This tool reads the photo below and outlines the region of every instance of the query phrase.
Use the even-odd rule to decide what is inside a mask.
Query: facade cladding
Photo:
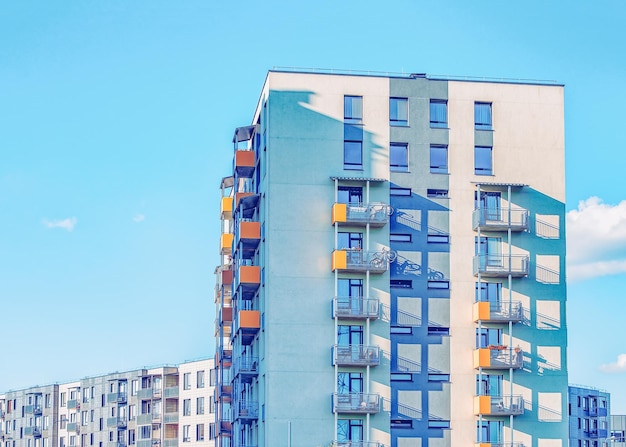
[[[611,418],[610,411],[610,393],[590,387],[571,385],[569,388],[569,443],[570,447],[607,447],[609,442],[620,442],[616,440],[621,436],[613,437],[611,431],[613,427],[610,427]]]
[[[175,367],[163,367],[130,371],[86,378],[79,381],[13,391],[0,395],[0,447],[208,447],[213,445],[212,436],[216,433],[213,402],[214,380],[213,359],[187,362]]]
[[[466,446],[565,447],[568,437],[565,301],[564,160],[563,85],[434,79],[423,75],[388,77],[273,71],[268,74],[251,125],[235,129],[233,171],[222,180],[220,264],[216,270],[217,336],[216,363],[217,447],[266,446],[333,446],[350,447]]]

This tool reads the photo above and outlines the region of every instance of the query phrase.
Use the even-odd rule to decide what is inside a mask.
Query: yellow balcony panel
[[[221,218],[227,220],[232,219],[233,203],[233,198],[231,197],[223,197],[221,200]]]
[[[256,310],[240,310],[239,313],[239,328],[252,329],[260,329],[260,311]]]
[[[493,347],[480,348],[474,351],[474,368],[497,369],[519,369],[523,367],[523,352],[518,348],[512,348],[504,346],[491,346]]]
[[[335,270],[345,270],[347,266],[347,252],[344,250],[335,250],[332,254],[332,264],[331,269],[334,273]]]
[[[505,301],[500,301],[496,302],[476,302],[473,306],[473,317],[475,322],[479,321],[493,323],[506,323],[511,322],[515,323],[524,321],[524,310],[520,301],[515,301],[511,302]]]
[[[487,395],[483,396],[474,396],[474,415],[491,416],[514,416],[523,414],[524,410],[524,404],[522,396],[518,395]]]
[[[347,210],[347,204],[339,203],[334,203],[332,209],[332,217],[331,221],[333,225],[336,223],[341,224],[346,222]]]
[[[335,203],[332,208],[332,224],[358,226],[365,226],[368,224],[372,227],[381,227],[387,224],[389,220],[389,215],[394,211],[389,205],[382,203],[371,203],[367,204],[357,203]]]
[[[474,415],[489,415],[491,408],[491,396],[474,396]]]
[[[476,302],[473,306],[473,319],[475,322],[480,321],[488,321],[490,314],[490,302]]]
[[[380,274],[388,271],[391,253],[395,255],[395,252],[385,251],[365,251],[358,249],[343,249],[333,251],[332,255],[331,270],[336,271],[350,273],[364,273],[368,271],[371,273]]]
[[[229,233],[223,233],[221,236],[220,250],[220,254],[223,255],[228,255],[232,254],[232,245],[234,237],[234,235]]]

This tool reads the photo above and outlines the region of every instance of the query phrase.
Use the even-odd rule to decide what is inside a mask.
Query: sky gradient
[[[219,182],[231,169],[233,128],[249,124],[267,71],[274,67],[328,68],[403,73],[550,80],[565,84],[565,104],[568,230],[568,309],[570,382],[604,388],[613,393],[613,413],[626,414],[626,356],[623,293],[626,274],[626,191],[621,185],[626,164],[626,133],[622,132],[626,87],[625,33],[626,5],[623,1],[529,1],[524,3],[402,0],[391,2],[321,0],[307,5],[288,1],[242,2],[106,0],[54,2],[32,1],[0,4],[0,313],[4,338],[0,372],[0,391],[212,355],[214,344],[213,272],[218,260]]]

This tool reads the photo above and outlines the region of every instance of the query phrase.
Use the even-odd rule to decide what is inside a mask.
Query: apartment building
[[[205,403],[212,400],[213,388],[209,380],[213,366],[213,359],[204,359],[179,365],[119,372],[93,377],[88,377],[78,381],[8,392],[0,396],[1,447],[207,447],[213,444],[206,435],[214,430],[213,406],[205,407]],[[193,402],[193,416],[189,402]]]
[[[564,447],[568,440],[565,301],[564,160],[563,86],[558,84],[435,78],[424,75],[375,75],[272,71],[267,76],[250,123],[234,130],[233,170],[221,180],[221,233],[216,281],[216,377],[217,447],[320,446],[362,447],[455,446]]]
[[[570,447],[607,447],[609,442],[611,442],[611,433],[610,394],[606,391],[591,387],[578,385],[570,385],[568,390],[569,396],[569,443]]]
[[[612,447],[626,447],[626,415],[614,415],[610,414],[610,436],[609,440]]]

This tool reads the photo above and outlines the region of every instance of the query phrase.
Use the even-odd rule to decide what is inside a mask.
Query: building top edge
[[[355,177],[334,176],[329,177],[331,180],[350,181],[362,181],[379,182],[383,182],[387,181],[386,179],[378,178]]]
[[[337,69],[317,68],[283,67],[273,67],[269,72],[307,74],[324,75],[351,76],[376,77],[400,79],[425,79],[437,81],[447,81],[470,82],[511,84],[530,85],[538,85],[564,87],[564,84],[554,80],[547,80],[516,78],[506,78],[446,75],[419,73],[389,72],[385,72],[361,70]]]

